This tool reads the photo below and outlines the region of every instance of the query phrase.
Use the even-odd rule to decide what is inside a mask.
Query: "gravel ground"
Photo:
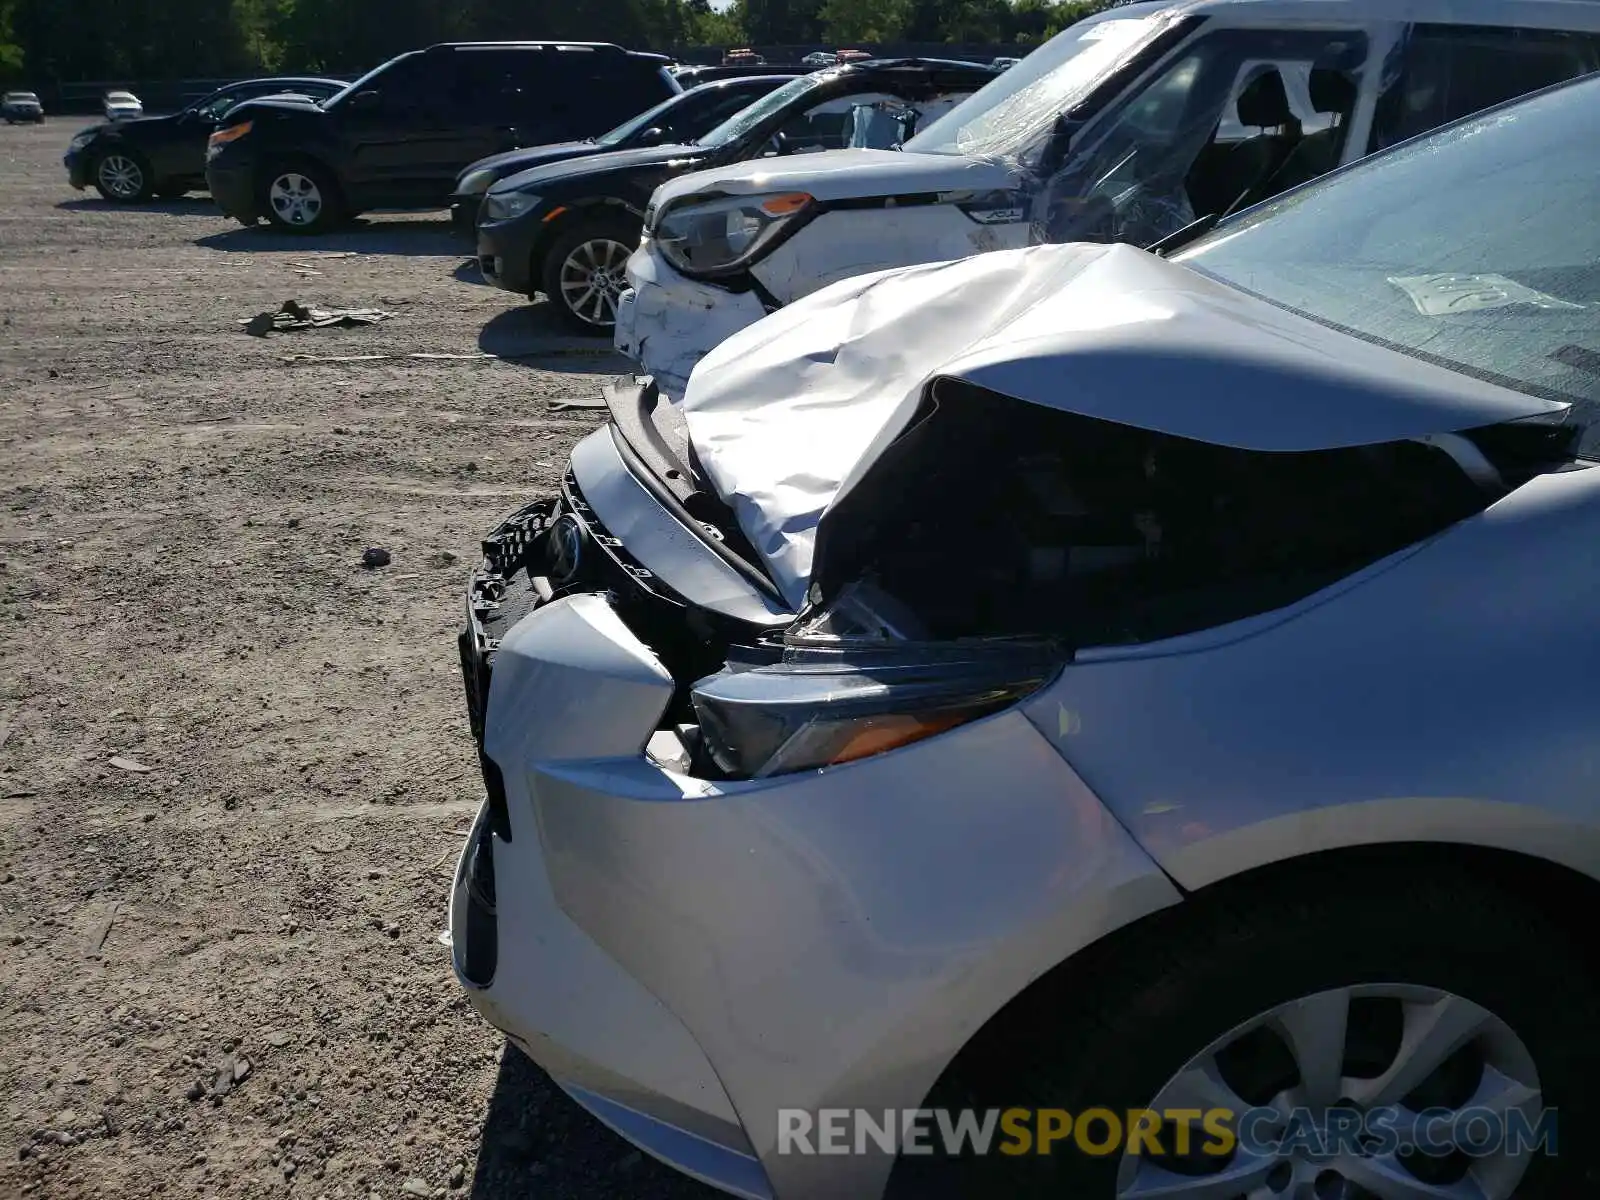
[[[445,223],[434,217],[384,217],[314,242],[238,228],[200,198],[122,210],[69,190],[58,158],[76,120],[0,130],[0,1126],[0,1196],[398,1196],[707,1198],[712,1194],[642,1157],[585,1115],[473,1013],[454,983],[440,936],[451,870],[481,791],[466,730],[454,642],[465,569],[480,535],[518,503],[553,488],[570,446],[597,417],[551,409],[551,399],[591,394],[624,365],[596,344],[562,336],[539,309],[476,283]],[[381,326],[247,337],[238,322],[289,300],[394,311]],[[373,571],[359,565],[365,548],[387,548],[393,563]],[[289,361],[383,354],[363,362]]]

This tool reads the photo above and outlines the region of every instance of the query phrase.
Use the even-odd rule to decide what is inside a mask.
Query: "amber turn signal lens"
[[[246,121],[241,123],[219,130],[210,135],[209,145],[216,146],[228,143],[248,134],[253,127],[253,122]]]

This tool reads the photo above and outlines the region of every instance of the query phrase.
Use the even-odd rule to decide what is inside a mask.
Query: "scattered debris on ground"
[[[441,931],[452,869],[483,790],[464,714],[456,645],[466,574],[484,531],[531,496],[556,491],[569,447],[597,425],[594,413],[548,411],[547,399],[590,390],[603,376],[549,369],[572,340],[540,306],[453,278],[462,249],[440,217],[375,217],[329,239],[330,255],[190,206],[120,206],[73,199],[61,170],[62,125],[0,129],[0,269],[10,324],[0,337],[0,716],[0,1177],[4,1200],[404,1200],[407,1180],[472,1200],[714,1200],[714,1193],[648,1160],[618,1175],[631,1151],[477,1017],[453,979]],[[292,260],[325,272],[318,289],[429,319],[385,321],[347,336],[394,361],[283,366],[281,343],[240,336],[232,317],[279,306]],[[488,327],[517,329],[527,360],[419,361],[410,352],[478,352]],[[353,565],[370,545],[413,569],[370,576]]]
[[[283,302],[279,309],[260,313],[253,317],[239,321],[245,332],[253,336],[264,337],[273,332],[286,332],[322,328],[351,328],[378,324],[393,317],[394,312],[378,309],[328,309],[306,306],[292,299]]]

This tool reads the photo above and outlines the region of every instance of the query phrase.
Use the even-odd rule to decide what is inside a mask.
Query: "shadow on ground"
[[[183,216],[201,216],[210,215],[220,217],[224,214],[207,198],[180,198],[152,201],[136,204],[125,204],[113,203],[95,196],[61,201],[55,207],[67,211],[154,212]]]
[[[310,235],[281,232],[264,223],[253,227],[239,227],[197,239],[196,244],[205,248],[230,252],[298,251],[304,253],[334,252],[429,257],[434,256],[459,257],[471,251],[466,241],[454,232],[448,218],[434,220],[356,221],[321,234]]]
[[[484,278],[475,256],[464,260],[452,273],[452,277],[459,282],[488,287],[492,286]]]
[[[544,1071],[508,1042],[485,1119],[476,1171],[471,1183],[470,1200],[525,1200],[532,1195],[578,1200],[716,1200],[724,1194],[681,1175],[640,1152],[602,1126],[555,1085]]]
[[[609,337],[587,337],[573,334],[556,318],[550,304],[541,300],[508,309],[490,320],[479,333],[478,346],[482,352],[506,358],[531,368],[612,377],[626,372],[632,364],[615,351]]]

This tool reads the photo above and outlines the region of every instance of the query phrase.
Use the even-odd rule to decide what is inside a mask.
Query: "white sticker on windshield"
[[[1132,34],[1136,28],[1148,24],[1145,18],[1135,18],[1133,19],[1112,19],[1101,22],[1084,31],[1077,40],[1086,42],[1100,40],[1110,37],[1120,37]]]
[[[1569,302],[1525,286],[1501,275],[1440,273],[1418,276],[1389,277],[1387,281],[1405,292],[1422,316],[1439,316],[1519,305],[1527,305],[1547,309],[1582,309],[1583,305]]]

